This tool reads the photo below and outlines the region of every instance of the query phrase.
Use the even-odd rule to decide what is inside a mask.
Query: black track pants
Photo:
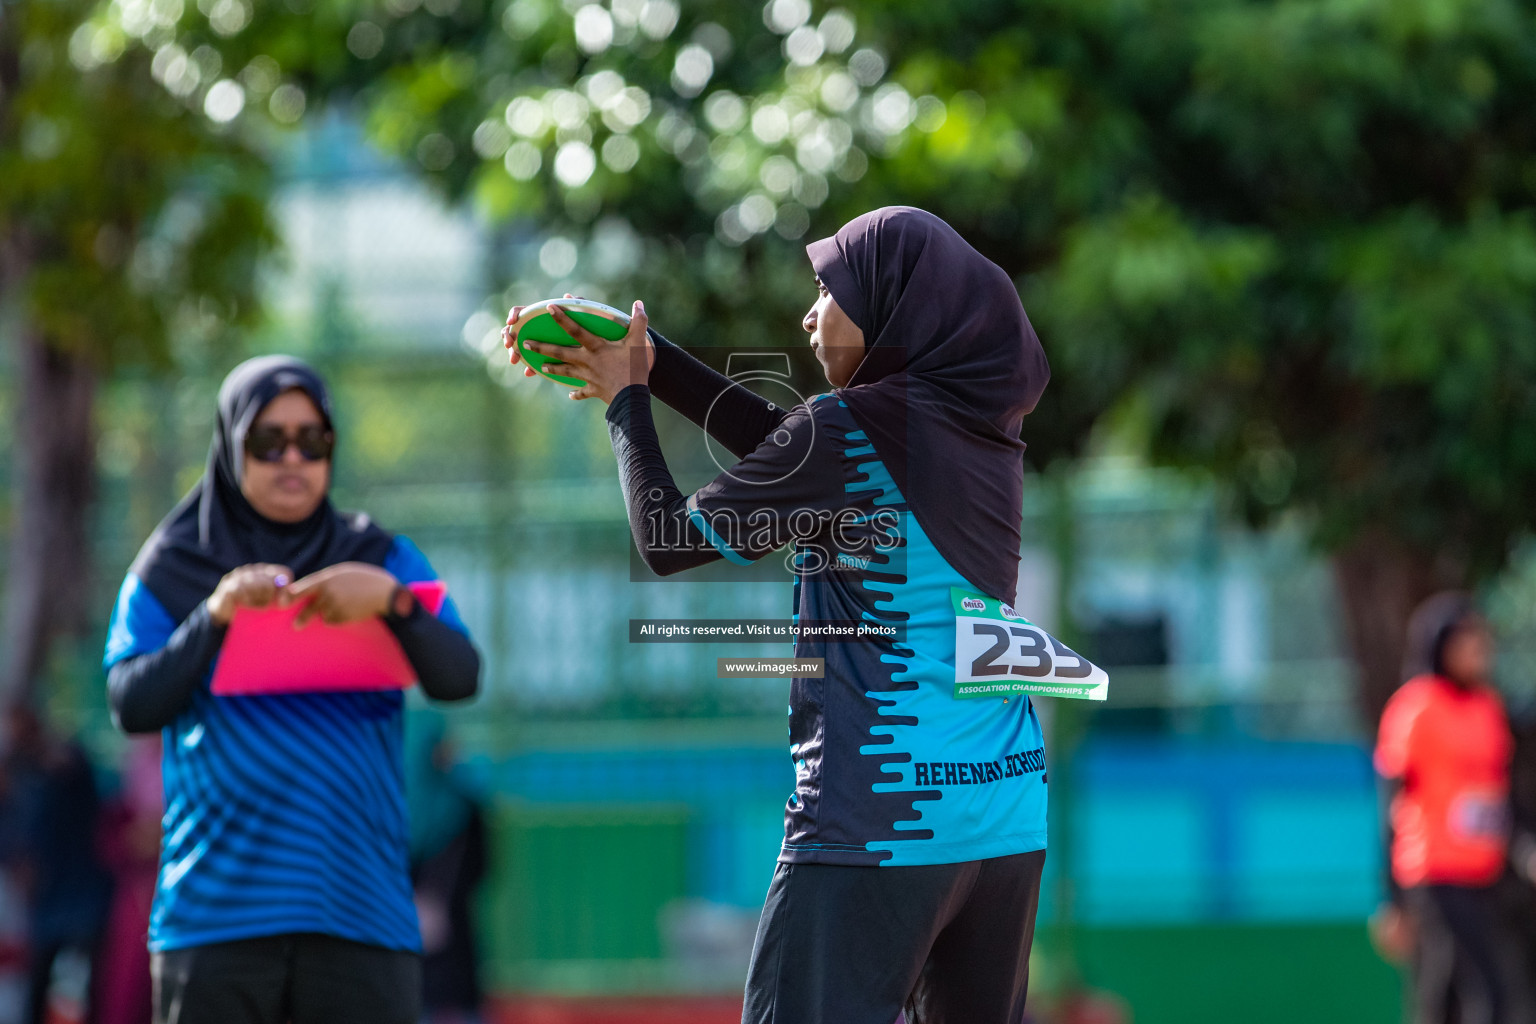
[[[1442,1024],[1451,1020],[1463,1024],[1530,1024],[1530,1010],[1525,979],[1521,976],[1516,946],[1499,919],[1492,889],[1444,885],[1433,885],[1406,890],[1405,895],[1418,924],[1418,946],[1415,959],[1415,1024]]]
[[[813,864],[778,864],[758,929],[746,991],[742,1024],[893,1024],[905,1005],[914,1024],[1018,1024],[1022,1018],[1045,850],[1011,856],[952,864],[898,867],[859,867]]]
[[[155,954],[152,959],[156,1024],[418,1024],[421,998],[420,957],[416,953],[386,949],[324,935],[296,934],[218,943]]]

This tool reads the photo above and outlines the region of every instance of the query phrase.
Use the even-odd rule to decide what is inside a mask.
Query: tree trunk
[[[1418,551],[1386,535],[1370,532],[1333,554],[1333,569],[1343,607],[1345,628],[1358,672],[1356,702],[1364,723],[1373,734],[1387,700],[1401,682],[1408,621],[1416,607],[1426,598],[1439,590],[1465,585],[1463,575],[1432,554]]]
[[[0,704],[30,701],[47,666],[52,643],[62,635],[79,635],[88,624],[91,566],[87,513],[94,493],[95,443],[93,408],[97,376],[87,357],[54,349],[25,322],[18,331],[17,376],[18,393],[13,466],[11,536],[0,652]]]
[[[34,245],[25,225],[12,223],[0,238],[0,306],[22,311],[7,324],[15,341],[16,403],[11,449],[10,546],[0,627],[0,708],[34,699],[38,681],[47,669],[51,647],[58,636],[82,633],[88,622],[91,550],[88,534],[88,512],[95,485],[95,446],[93,408],[97,375],[86,354],[52,349],[42,333],[27,321],[24,293]],[[0,139],[14,145],[17,134],[12,105],[21,85],[21,30],[14,10],[0,13]]]

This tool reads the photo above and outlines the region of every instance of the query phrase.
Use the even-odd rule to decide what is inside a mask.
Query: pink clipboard
[[[389,628],[378,618],[333,627],[316,619],[297,630],[293,625],[302,605],[287,607],[237,608],[224,639],[213,676],[212,693],[220,696],[403,689],[416,682],[416,674]],[[438,614],[446,596],[446,586],[441,580],[407,584],[419,602],[432,614]]]

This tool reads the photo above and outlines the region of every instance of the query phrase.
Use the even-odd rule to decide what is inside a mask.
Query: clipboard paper
[[[261,695],[309,692],[379,691],[408,688],[416,682],[416,674],[390,629],[379,618],[333,626],[314,619],[298,630],[293,625],[302,605],[237,609],[228,629],[213,673],[212,692],[218,696]],[[431,614],[438,614],[446,595],[446,586],[440,581],[407,584],[417,599]]]

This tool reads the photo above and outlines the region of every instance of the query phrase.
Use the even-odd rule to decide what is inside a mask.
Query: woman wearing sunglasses
[[[210,689],[211,671],[236,610],[305,601],[299,615],[335,624],[378,618],[388,624],[430,698],[459,701],[476,693],[480,660],[450,599],[434,617],[419,606],[405,584],[436,579],[430,564],[409,539],[386,532],[360,513],[338,513],[328,500],[334,436],[328,391],[316,372],[299,360],[276,356],[252,359],[232,370],[220,389],[216,427],[204,476],[144,543],[120,591],[107,644],[108,695],[115,721],[128,733],[162,732],[166,806],[158,882],[150,924],[156,1022],[169,1024],[416,1024],[420,999],[419,932],[407,870],[407,830],[401,764],[403,696],[398,690],[219,696]]]

